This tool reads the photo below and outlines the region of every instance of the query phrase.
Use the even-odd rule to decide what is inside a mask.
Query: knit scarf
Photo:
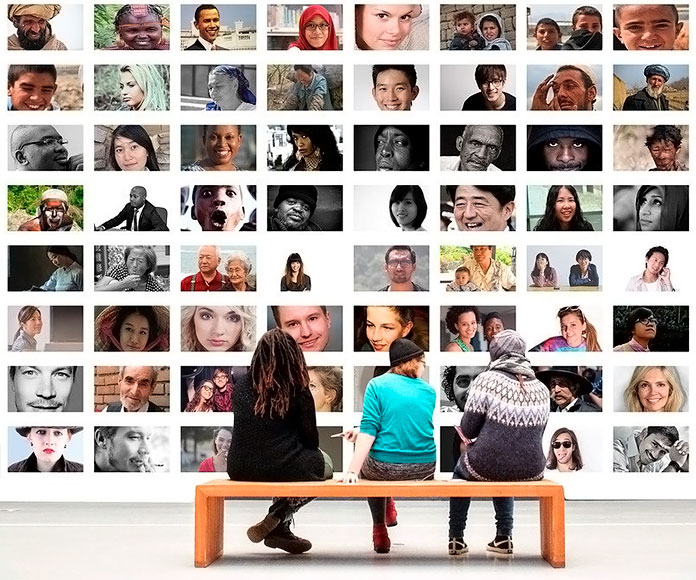
[[[489,363],[487,370],[498,371],[516,376],[521,384],[525,379],[532,380],[536,378],[531,366],[530,361],[523,355],[516,353],[508,353]]]

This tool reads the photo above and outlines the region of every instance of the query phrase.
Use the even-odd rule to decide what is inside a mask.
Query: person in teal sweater
[[[436,391],[422,378],[425,368],[424,351],[410,340],[401,338],[394,341],[390,346],[390,372],[374,378],[368,383],[364,400],[360,432],[357,436],[354,453],[343,482],[354,483],[360,478],[371,480],[424,480],[433,478],[436,460],[436,448],[433,436],[433,414],[436,402]],[[373,538],[374,550],[378,553],[387,553],[391,549],[385,521],[387,498],[367,498],[373,520]],[[353,433],[344,434],[350,441]]]

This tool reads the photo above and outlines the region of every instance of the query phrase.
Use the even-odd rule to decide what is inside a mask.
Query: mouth
[[[383,110],[390,110],[394,111],[402,109],[401,108],[401,103],[391,104],[384,103],[383,106]]]
[[[395,39],[387,38],[380,38],[380,43],[386,46],[392,47],[396,47],[400,42],[402,38],[393,38]]]
[[[54,453],[55,451],[55,450],[50,448],[46,448],[42,450],[43,453],[49,455]]]
[[[388,349],[387,344],[383,342],[371,342],[372,348],[376,351],[383,351]]]
[[[652,220],[642,219],[640,221],[641,226],[648,226],[653,224],[653,222]]]
[[[37,402],[35,403],[30,403],[28,406],[37,411],[55,411],[59,409],[61,405],[53,403],[45,403]]]
[[[289,212],[287,215],[287,220],[292,221],[300,223],[304,220],[304,216],[300,214]]]
[[[473,168],[473,170],[484,170],[488,167],[487,166],[486,164],[478,160],[474,159],[469,159],[467,162],[467,167]]]
[[[220,348],[226,345],[227,345],[228,341],[225,339],[208,339],[208,344],[212,347],[216,348]]]
[[[318,341],[318,337],[304,341],[298,342],[299,347],[300,345],[301,350],[312,350],[316,346]]]
[[[381,161],[378,165],[378,170],[381,171],[391,171],[395,170],[392,163],[387,161]]]
[[[127,351],[131,351],[138,352],[142,349],[139,348],[139,345],[128,344],[124,346],[124,350]]]
[[[555,165],[550,168],[554,171],[577,171],[582,170],[583,166],[579,164],[572,164],[568,165]]]
[[[461,225],[463,225],[465,230],[478,230],[483,228],[483,222],[478,221],[476,222],[465,222]]]
[[[664,44],[660,43],[656,43],[658,44],[654,44],[646,45],[648,44],[643,45],[639,45],[638,48],[640,50],[660,50]]]
[[[560,213],[561,217],[568,219],[572,216],[572,210],[562,210]]]
[[[216,229],[223,229],[226,223],[227,219],[227,215],[224,211],[220,210],[215,210],[210,214],[210,219],[212,226]]]
[[[29,104],[25,104],[25,106],[27,109],[28,110],[41,110],[45,109],[45,104],[43,105]]]

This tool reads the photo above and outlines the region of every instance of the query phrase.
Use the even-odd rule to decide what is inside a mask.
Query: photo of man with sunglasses
[[[577,372],[577,367],[558,366],[535,371],[536,377],[550,389],[550,412],[598,412],[602,410],[583,398],[592,392],[593,386],[591,382]]]

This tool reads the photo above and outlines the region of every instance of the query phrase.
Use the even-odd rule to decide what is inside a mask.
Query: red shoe
[[[385,521],[387,527],[393,527],[397,525],[397,512],[394,500],[390,497],[391,498],[387,498],[386,505],[386,516]]]
[[[373,524],[373,541],[374,551],[377,553],[389,553],[391,543],[388,534],[387,529],[385,524]]]

